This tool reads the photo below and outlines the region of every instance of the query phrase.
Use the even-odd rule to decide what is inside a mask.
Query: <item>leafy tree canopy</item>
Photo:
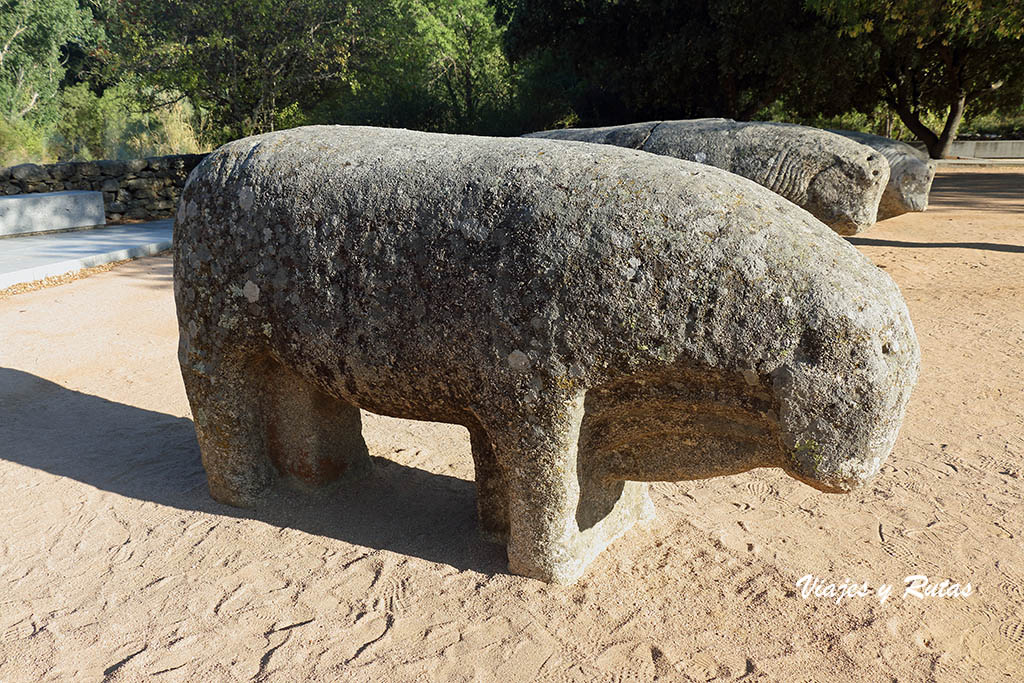
[[[839,115],[853,110],[868,113],[887,105],[928,146],[932,156],[942,156],[954,138],[967,104],[977,116],[1001,107],[1012,110],[1024,101],[1024,5],[1020,0],[769,0],[757,3],[741,0],[497,0],[499,18],[508,24],[507,47],[515,60],[528,61],[545,52],[560,57],[573,82],[569,99],[574,119],[587,126],[651,119],[726,116],[742,119],[766,115],[769,106],[781,102],[804,118]],[[945,125],[933,131],[927,121],[941,111]]]
[[[521,60],[545,50],[560,55],[577,80],[571,103],[581,124],[596,125],[648,119],[709,116],[752,117],[791,87],[792,79],[822,55],[821,45],[828,31],[813,14],[804,10],[801,0],[768,0],[756,4],[740,0],[538,0],[502,0],[498,15],[508,23],[508,47],[513,57]]]
[[[373,4],[361,8],[331,0],[195,0],[105,0],[116,5],[108,11],[113,39],[113,63],[118,70],[135,74],[153,89],[152,106],[187,96],[207,117],[207,136],[217,139],[236,137],[273,129],[294,110],[311,108],[326,89],[356,82],[352,67],[353,57],[375,43]]]
[[[379,44],[388,46],[385,51],[364,55],[358,69],[360,77],[354,89],[343,89],[325,100],[311,116],[312,120],[336,123],[357,123],[450,132],[503,133],[515,126],[515,75],[503,51],[502,30],[495,23],[493,9],[486,0],[392,0],[377,25]]]
[[[0,0],[0,114],[9,121],[24,118],[43,120],[53,117],[59,87],[65,75],[65,51],[72,43],[86,49],[94,44],[102,37],[102,30],[94,23],[91,11],[76,0]]]
[[[943,157],[956,134],[968,104],[974,114],[983,114],[1001,107],[1019,107],[1024,100],[1024,2],[1010,0],[806,0],[809,7],[829,21],[836,33],[832,41],[835,58],[822,63],[817,86],[806,84],[797,97],[789,97],[790,104],[806,113],[813,110],[827,114],[856,109],[867,112],[883,101],[895,111],[911,131],[927,144],[932,157]],[[928,111],[944,113],[942,129],[931,130],[925,122]]]
[[[262,0],[0,0],[0,158],[89,156],[169,145],[208,145],[267,130],[314,122],[382,125],[452,132],[508,135],[561,125],[600,125],[645,120],[712,116],[798,120],[812,123],[869,121],[888,132],[897,117],[938,156],[945,153],[963,119],[1011,121],[1024,107],[1024,3],[1016,0],[604,0]]]
[[[431,84],[442,91],[442,96],[448,103],[454,119],[452,128],[468,131],[479,126],[484,111],[510,102],[511,71],[502,49],[502,30],[496,26],[493,9],[486,0],[412,0],[404,3],[403,9],[414,21],[416,33],[427,56],[427,73]]]

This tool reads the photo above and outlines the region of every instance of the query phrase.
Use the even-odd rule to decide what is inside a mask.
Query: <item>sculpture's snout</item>
[[[901,165],[899,170],[902,175],[899,187],[901,198],[909,211],[922,212],[927,209],[929,193],[934,177],[936,165],[934,161],[922,163],[915,158]]]
[[[878,473],[893,448],[911,391],[916,381],[920,360],[919,347],[905,308],[882,320],[869,309],[862,320],[833,319],[806,336],[793,363],[774,378],[781,397],[780,422],[787,455],[783,468],[792,476],[820,490],[831,492],[847,492],[862,486]]]
[[[825,216],[827,222],[838,234],[849,235],[856,234],[873,225],[878,217],[878,207],[890,176],[889,164],[880,153],[871,151],[862,158],[853,160],[836,157],[833,164],[819,172],[813,179],[808,188],[808,202],[817,208],[818,214]]]
[[[792,450],[789,460],[783,468],[790,476],[819,490],[828,493],[848,493],[864,485],[879,472],[889,452],[857,454],[851,455],[837,465],[833,463],[826,464],[824,460],[825,446],[813,439],[805,439]]]

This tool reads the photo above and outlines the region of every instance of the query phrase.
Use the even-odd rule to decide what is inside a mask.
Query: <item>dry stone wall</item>
[[[76,162],[64,162],[42,165],[28,163],[0,169],[0,194],[7,195],[76,190],[102,191],[107,224],[136,220],[153,220],[173,217],[180,193],[191,170],[204,158],[205,154],[185,154],[127,160],[107,160]]]

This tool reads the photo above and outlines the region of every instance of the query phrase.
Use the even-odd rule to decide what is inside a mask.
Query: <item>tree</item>
[[[429,58],[427,69],[431,84],[442,90],[443,96],[454,117],[454,129],[462,131],[473,131],[480,125],[485,111],[500,107],[511,102],[511,69],[502,49],[502,30],[495,25],[494,10],[486,0],[413,0],[406,3],[404,8],[413,19],[417,33]]]
[[[0,0],[0,115],[13,122],[25,117],[44,119],[53,115],[59,86],[65,74],[64,50],[71,44],[88,47],[96,43],[102,34],[88,8],[80,7],[78,0]]]
[[[954,140],[968,105],[974,114],[987,113],[1000,106],[1019,106],[1024,100],[1024,4],[1014,0],[808,0],[808,6],[832,23],[835,58],[821,65],[823,86],[814,97],[808,97],[808,88],[801,93],[802,102],[790,97],[793,104],[803,109],[832,110],[855,108],[868,112],[884,101],[926,146],[932,158],[943,158]],[[926,112],[943,112],[943,128],[932,130],[925,122]]]
[[[172,0],[106,0],[115,4],[111,11],[112,55],[117,69],[135,74],[154,90],[149,105],[158,106],[186,97],[207,116],[206,137],[216,141],[272,130],[291,113],[311,108],[326,91],[354,83],[352,61],[357,53],[373,43],[374,7],[383,3],[364,2],[362,6],[328,0]]]
[[[507,119],[514,114],[514,73],[502,50],[502,31],[495,23],[493,10],[486,0],[392,0],[387,12],[380,11],[375,42],[387,48],[361,56],[354,93],[347,89],[330,98],[313,118],[335,122],[407,127],[424,130],[469,133],[504,132]]]

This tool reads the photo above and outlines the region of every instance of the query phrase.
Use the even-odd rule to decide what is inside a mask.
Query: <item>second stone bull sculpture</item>
[[[617,145],[714,166],[748,178],[797,204],[843,235],[854,235],[876,223],[879,205],[889,177],[889,165],[880,152],[825,130],[791,124],[768,122],[738,122],[730,119],[709,118],[704,119],[652,122],[597,128],[564,129],[532,133],[526,136]]]
[[[886,137],[853,131],[833,130],[833,132],[875,149],[885,157],[890,167],[890,176],[879,205],[878,214],[879,221],[911,212],[922,212],[927,209],[930,190],[937,167],[937,162],[929,158],[928,155],[906,143]]]
[[[918,368],[919,351],[904,302],[891,279],[810,215],[752,182],[714,168],[626,149],[525,139],[499,139],[368,128],[308,127],[239,140],[215,151],[194,171],[184,191],[175,227],[175,294],[180,326],[180,361],[212,496],[229,504],[250,506],[278,475],[323,484],[367,458],[358,409],[394,416],[462,424],[468,429],[475,463],[480,523],[487,536],[506,541],[511,571],[546,581],[572,583],[603,548],[652,511],[647,481],[695,479],[775,466],[824,491],[847,491],[875,474],[892,448]]]

